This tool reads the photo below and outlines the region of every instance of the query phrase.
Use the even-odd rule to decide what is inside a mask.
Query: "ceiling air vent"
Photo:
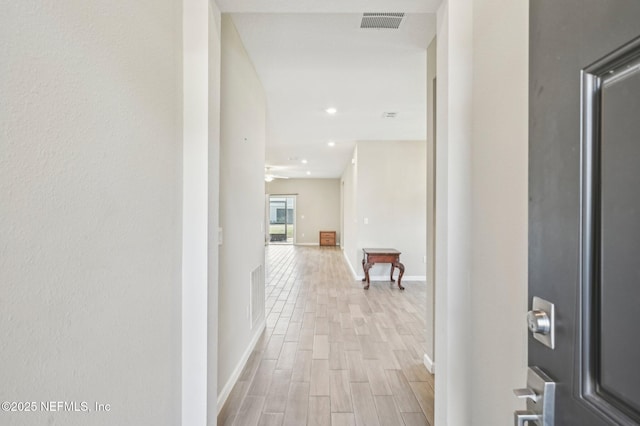
[[[405,15],[404,13],[364,13],[362,19],[360,28],[375,29],[398,29]]]

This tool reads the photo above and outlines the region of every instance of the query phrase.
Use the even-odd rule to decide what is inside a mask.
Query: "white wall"
[[[339,244],[340,238],[340,179],[277,179],[266,184],[267,194],[275,194],[279,195],[296,194],[296,216],[295,220],[296,230],[296,244],[319,244],[319,230],[336,231],[336,243]]]
[[[436,355],[438,362],[436,380],[436,424],[455,426],[470,425],[507,425],[513,423],[513,410],[523,408],[510,391],[525,384],[526,348],[526,329],[524,322],[526,311],[527,261],[527,99],[528,6],[526,2],[512,5],[509,1],[482,0],[473,1],[444,2],[438,16],[438,76],[436,242]]]
[[[437,360],[435,423],[439,425],[459,426],[484,423],[470,417],[472,402],[469,383],[471,379],[470,361],[473,348],[469,342],[472,332],[470,290],[472,284],[471,269],[471,156],[471,85],[472,79],[471,0],[458,0],[450,2],[445,0],[438,11],[437,54],[437,130],[436,177],[436,333],[435,355]]]
[[[181,104],[182,91],[181,2],[166,0],[143,0],[132,2],[23,1],[3,3],[0,24],[2,59],[0,83],[0,291],[0,401],[95,401],[112,404],[110,413],[0,413],[2,424],[21,425],[48,424],[81,425],[147,424],[172,425],[180,424],[180,355],[182,151]]]
[[[358,221],[357,199],[358,187],[358,148],[356,144],[352,157],[352,161],[348,163],[341,178],[341,182],[343,186],[343,234],[341,237],[341,244],[343,249],[343,253],[354,274],[362,273],[361,262],[362,254],[361,249],[358,245],[359,232]]]
[[[357,195],[359,230],[358,247],[392,247],[402,252],[401,261],[405,266],[405,279],[425,279],[427,265],[424,263],[426,234],[426,141],[358,141],[358,188]],[[369,275],[388,277],[389,265],[374,265]]]
[[[183,226],[182,297],[182,424],[205,425],[207,417],[208,307],[208,269],[209,175],[209,39],[209,5],[207,0],[185,0],[183,4],[183,139],[184,143],[183,166]]]
[[[264,91],[229,15],[222,15],[221,117],[220,154],[220,225],[223,229],[223,243],[220,247],[219,268],[219,343],[218,374],[219,403],[226,398],[249,355],[256,337],[262,332],[264,325],[252,329],[247,313],[250,301],[250,272],[264,263],[264,176],[266,121],[266,104]]]
[[[404,279],[425,280],[426,266],[423,259],[426,253],[426,141],[359,141],[354,152],[355,164],[349,164],[342,177],[345,189],[344,213],[345,229],[345,254],[354,272],[361,278],[363,274],[361,263],[363,247],[394,247],[402,252],[401,261],[406,267]],[[373,267],[369,273],[377,279],[388,279],[389,265],[380,264]],[[369,223],[365,225],[365,217]]]
[[[528,3],[524,2],[473,0],[473,48],[474,52],[473,95],[472,235],[473,243],[472,271],[473,281],[471,288],[473,326],[472,343],[474,356],[471,361],[471,369],[474,373],[471,388],[473,399],[471,417],[482,421],[477,424],[513,425],[513,410],[524,409],[524,404],[513,397],[512,389],[525,386],[526,381],[527,349],[527,331],[525,320],[527,307],[528,185]]]
[[[208,209],[209,213],[208,230],[208,275],[207,364],[207,424],[213,426],[217,424],[218,376],[217,372],[218,352],[221,348],[218,344],[218,294],[219,248],[218,243],[220,174],[220,84],[221,62],[221,14],[215,2],[209,2],[209,39],[208,43],[209,51],[209,103],[208,107],[209,115],[209,136],[208,157],[209,165],[208,184],[209,198]]]
[[[435,175],[436,134],[434,101],[437,97],[434,88],[437,72],[437,40],[433,39],[428,47],[427,52],[427,125],[428,132],[427,145],[427,182],[426,205],[427,244],[426,251],[427,255],[426,278],[427,287],[426,292],[426,328],[427,332],[425,346],[425,364],[432,374],[435,370],[435,338],[434,334],[435,324],[435,229],[435,198],[436,194]]]

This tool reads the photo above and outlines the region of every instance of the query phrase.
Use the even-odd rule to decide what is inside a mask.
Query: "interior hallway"
[[[275,245],[267,247],[266,305],[267,327],[218,418],[218,425],[250,426],[255,425],[394,425],[433,425],[434,378],[423,365],[425,330],[425,282],[404,282],[406,290],[402,291],[388,282],[372,282],[369,291],[362,290],[361,282],[354,280],[339,248]]]

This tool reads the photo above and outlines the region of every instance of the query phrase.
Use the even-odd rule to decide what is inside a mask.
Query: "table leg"
[[[364,276],[362,280],[360,281],[366,281],[366,275],[365,264],[365,260],[363,256],[362,262],[362,266],[364,274]]]
[[[369,289],[370,283],[369,269],[373,266],[373,263],[366,262],[363,266],[365,277],[363,280],[364,281],[367,283],[364,289]]]
[[[390,276],[390,280],[391,282],[395,282],[395,280],[393,278],[393,274],[395,267],[395,266],[392,262],[391,267]]]
[[[399,289],[404,290],[404,288],[401,284],[401,280],[404,273],[405,268],[403,264],[398,261],[393,265],[393,266],[397,267],[400,271],[397,282]]]

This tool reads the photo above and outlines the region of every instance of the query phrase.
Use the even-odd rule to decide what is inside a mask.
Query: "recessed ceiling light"
[[[302,164],[306,164],[309,162],[305,159],[303,159],[301,160]]]
[[[329,141],[328,144],[328,146],[333,147],[335,146],[335,142],[333,141]]]
[[[330,107],[325,110],[328,114],[332,115],[337,113],[337,109],[333,107]]]
[[[309,175],[312,173],[309,171],[307,171],[306,174]]]

